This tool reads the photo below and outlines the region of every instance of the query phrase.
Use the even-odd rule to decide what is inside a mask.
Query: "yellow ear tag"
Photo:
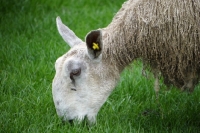
[[[93,48],[95,50],[99,50],[99,47],[97,43],[93,43],[92,49]]]

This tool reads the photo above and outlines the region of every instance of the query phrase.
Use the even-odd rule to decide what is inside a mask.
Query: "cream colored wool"
[[[200,0],[130,0],[125,2],[120,10],[113,19],[111,23],[107,27],[102,29],[104,49],[102,54],[104,59],[110,61],[121,69],[121,70],[135,59],[141,59],[145,65],[150,65],[152,71],[155,74],[161,73],[164,79],[164,83],[168,86],[172,84],[177,87],[183,90],[188,89],[192,91],[199,80],[200,72]]]

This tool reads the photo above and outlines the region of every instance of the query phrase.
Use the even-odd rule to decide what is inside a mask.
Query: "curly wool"
[[[102,29],[103,33],[104,53],[106,53],[104,57],[106,59],[120,68],[121,70],[135,59],[139,58],[143,61],[144,65],[150,65],[151,69],[155,75],[161,73],[164,79],[164,83],[168,86],[172,84],[177,87],[183,90],[188,88],[191,92],[199,81],[200,73],[200,0],[130,0],[125,2],[122,7],[113,19],[113,20],[107,27]]]

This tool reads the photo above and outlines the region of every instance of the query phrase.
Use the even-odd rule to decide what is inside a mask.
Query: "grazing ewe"
[[[200,72],[200,0],[130,0],[125,2],[122,7],[115,16],[112,21],[107,27],[97,30],[92,31],[87,34],[85,42],[78,38],[68,27],[64,25],[59,17],[57,17],[57,27],[60,34],[65,41],[70,45],[71,49],[64,55],[57,59],[55,66],[56,70],[56,74],[53,81],[52,88],[53,97],[57,113],[65,121],[70,121],[74,119],[83,120],[86,116],[91,123],[95,122],[95,118],[100,108],[104,103],[114,88],[119,78],[120,74],[126,66],[130,64],[135,59],[142,59],[144,66],[149,66],[155,77],[155,90],[159,89],[158,77],[162,76],[166,85],[173,85],[183,90],[193,91],[195,85],[199,82]]]

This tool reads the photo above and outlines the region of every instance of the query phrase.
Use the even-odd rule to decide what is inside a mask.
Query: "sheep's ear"
[[[101,56],[103,46],[102,45],[102,37],[101,30],[95,30],[90,32],[89,32],[86,37],[86,44],[88,49],[88,53],[90,58],[93,59],[100,57],[100,54]]]
[[[77,37],[73,31],[69,29],[66,25],[63,24],[60,18],[61,17],[58,17],[56,18],[57,28],[60,34],[64,40],[66,42],[67,42],[70,47],[74,47],[72,46],[82,43],[83,41]]]

